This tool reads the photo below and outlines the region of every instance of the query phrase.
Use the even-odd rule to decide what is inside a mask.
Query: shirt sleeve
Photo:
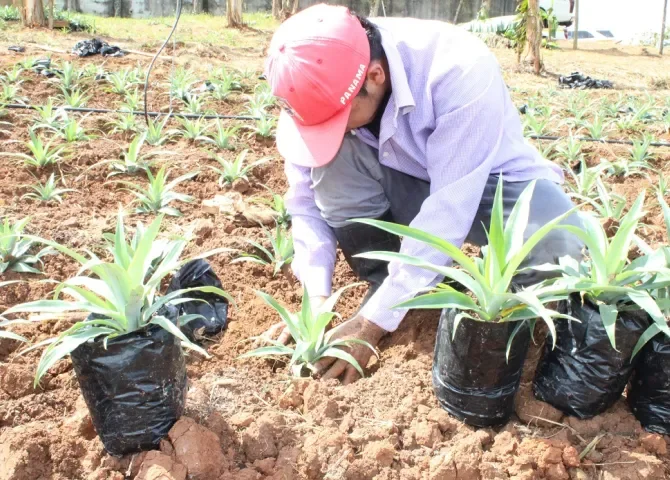
[[[436,121],[435,128],[427,140],[426,163],[431,184],[430,193],[410,226],[440,237],[460,247],[467,237],[478,209],[479,203],[499,150],[503,134],[504,106],[507,93],[497,60],[491,54],[480,58],[466,70],[452,70],[443,75],[431,88]],[[389,275],[361,311],[362,316],[387,331],[394,331],[407,313],[407,309],[391,309],[394,305],[411,298],[421,289],[434,286],[443,279],[433,272],[398,262],[389,262]],[[404,238],[401,244],[401,253],[417,257],[437,265],[448,266],[452,259],[431,247],[412,239]]]
[[[292,218],[292,228],[295,252],[291,267],[301,283],[308,286],[308,292],[310,296],[330,296],[332,287],[332,277],[335,263],[337,243],[333,231],[322,217],[320,211],[316,205],[312,188],[310,169],[294,165],[286,160],[285,165],[285,171],[289,185],[285,200],[287,209]]]

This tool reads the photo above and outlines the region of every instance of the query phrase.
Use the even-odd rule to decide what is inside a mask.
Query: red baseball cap
[[[363,86],[370,57],[370,49],[366,33],[359,21],[346,7],[319,4],[301,11],[284,22],[275,33],[271,42],[265,70],[265,75],[282,108],[277,129],[277,146],[281,155],[294,164],[309,167],[318,167],[327,164],[335,157],[344,137],[353,99]]]

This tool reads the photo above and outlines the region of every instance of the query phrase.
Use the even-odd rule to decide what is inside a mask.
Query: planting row
[[[53,97],[58,107],[86,108],[98,88],[119,98],[115,106],[123,113],[114,123],[114,131],[137,131],[138,127],[131,112],[143,110],[143,89],[146,79],[146,73],[140,65],[108,73],[102,65],[91,64],[79,69],[74,63],[66,61],[57,66],[49,59],[28,58],[0,74],[0,105],[13,104],[27,104],[31,101],[24,95],[29,90],[22,87],[25,80],[32,83],[36,73],[55,87],[54,95],[49,97],[49,102],[44,108],[54,111]],[[263,137],[270,137],[276,121],[270,112],[275,102],[266,83],[261,83],[251,87],[256,72],[233,72],[221,67],[210,72],[205,81],[199,79],[192,70],[180,67],[172,71],[166,83],[151,86],[152,93],[157,88],[164,91],[157,98],[164,98],[176,112],[195,115],[204,114],[215,114],[214,105],[207,107],[209,101],[222,101],[238,103],[241,97],[247,104],[239,114],[256,118],[254,132]],[[26,76],[29,71],[33,76]]]
[[[519,384],[521,369],[538,318],[548,326],[546,349],[533,386],[536,396],[569,414],[587,418],[605,411],[620,397],[632,374],[634,379],[628,398],[635,414],[648,430],[669,434],[667,369],[670,335],[667,319],[670,312],[670,246],[653,249],[638,239],[642,255],[629,261],[629,254],[643,211],[644,193],[635,200],[610,239],[597,216],[582,213],[582,228],[561,223],[573,210],[557,218],[524,240],[534,182],[527,187],[508,218],[503,218],[502,178],[496,193],[489,232],[489,244],[482,248],[482,257],[471,258],[446,241],[417,230],[388,222],[359,220],[395,234],[417,239],[452,257],[459,268],[438,266],[394,252],[368,252],[366,258],[401,261],[437,272],[446,279],[432,291],[399,304],[399,308],[442,309],[433,367],[434,389],[443,408],[474,426],[506,423],[513,411],[512,400]],[[185,392],[185,366],[179,343],[207,357],[187,326],[192,322],[207,322],[209,316],[194,312],[193,307],[222,298],[232,302],[232,297],[215,284],[171,288],[161,297],[159,290],[162,279],[195,260],[230,250],[218,249],[187,260],[180,259],[188,238],[160,238],[162,214],[146,227],[140,224],[128,240],[121,212],[114,233],[108,237],[109,261],[35,236],[24,236],[10,256],[4,257],[5,264],[22,255],[11,267],[28,273],[45,254],[60,252],[81,264],[80,274],[57,285],[53,299],[18,304],[5,311],[0,335],[24,341],[13,329],[34,320],[20,318],[29,313],[54,314],[80,311],[82,319],[55,338],[28,347],[24,351],[46,347],[37,368],[35,383],[58,361],[69,354],[99,434],[110,453],[121,453],[154,447],[182,412]],[[329,326],[340,290],[319,308],[312,307],[306,287],[299,312],[291,312],[265,292],[257,294],[279,314],[296,343],[290,347],[274,342],[243,355],[285,357],[292,375],[307,375],[320,358],[330,356],[343,359],[362,369],[344,349],[356,340],[337,340]],[[555,272],[553,278],[518,290],[514,285],[515,277],[528,254],[552,229],[563,229],[583,240],[588,252],[582,259],[562,258],[557,265],[541,265],[536,269]],[[156,409],[140,420],[152,428],[143,430],[113,420],[127,416],[139,401],[121,402],[116,395],[137,399],[149,391]],[[659,196],[668,229],[670,234],[670,206]],[[17,233],[10,231],[2,236],[3,243],[15,241]],[[31,250],[37,243],[45,246],[40,252]],[[119,364],[122,368],[95,367]],[[121,382],[121,388],[107,388]]]
[[[596,140],[613,139],[626,139],[630,136],[647,137],[653,135],[660,137],[670,134],[670,97],[659,100],[648,94],[644,96],[632,96],[620,93],[614,97],[607,95],[593,98],[586,92],[569,92],[569,96],[562,95],[557,91],[549,91],[537,96],[524,96],[526,103],[519,108],[524,115],[524,129],[527,135],[543,136],[560,133],[588,137]]]

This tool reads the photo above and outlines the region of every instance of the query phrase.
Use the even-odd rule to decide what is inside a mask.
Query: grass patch
[[[660,76],[658,77],[654,77],[649,80],[650,87],[659,90],[663,90],[670,89],[670,76]]]
[[[176,33],[176,40],[180,42],[196,42],[215,45],[225,45],[233,47],[239,47],[250,46],[258,43],[258,36],[248,31],[227,28],[225,16],[216,16],[209,14],[182,14]],[[96,34],[120,40],[131,41],[137,40],[137,32],[141,30],[144,45],[154,46],[164,40],[169,32],[174,21],[173,16],[136,19],[128,18],[100,17],[93,15],[81,15],[82,18],[94,24]],[[279,23],[268,12],[255,12],[244,15],[245,23],[255,29],[273,31]]]

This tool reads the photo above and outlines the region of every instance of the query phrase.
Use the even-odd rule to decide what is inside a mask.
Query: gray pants
[[[358,276],[375,284],[379,284],[387,274],[386,265],[383,269],[370,263],[352,264],[352,255],[372,250],[397,250],[399,244],[359,224],[348,222],[352,218],[384,218],[407,226],[419,212],[422,204],[430,192],[430,183],[379,164],[377,151],[349,133],[345,138],[342,147],[333,161],[325,166],[313,169],[311,174],[316,203],[324,219],[334,230],[345,256]],[[540,179],[536,183],[531,201],[528,225],[524,235],[526,239],[544,225],[574,207],[573,203],[560,186],[548,180]],[[567,255],[580,259],[583,245],[578,238],[564,230],[553,230],[535,247],[525,261],[522,267],[547,263],[556,263],[558,258]],[[476,216],[466,241],[479,246],[487,244],[484,225],[488,230],[498,176],[491,175],[484,190]],[[530,182],[504,182],[503,194],[504,216],[506,221],[519,196]],[[518,273],[514,282],[521,286],[530,285],[549,277],[551,273],[529,270]],[[564,223],[581,226],[579,214],[575,213],[566,219]]]

